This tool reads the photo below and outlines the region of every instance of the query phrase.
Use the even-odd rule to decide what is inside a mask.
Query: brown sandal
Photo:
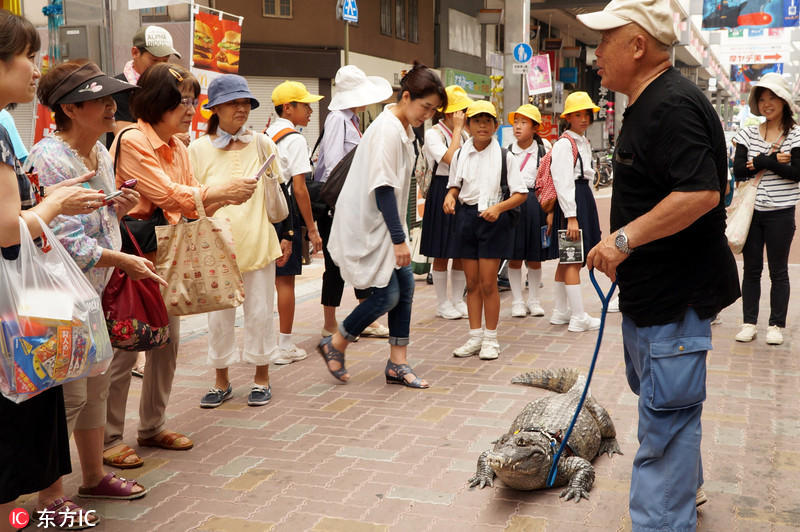
[[[143,447],[156,447],[171,450],[188,450],[193,447],[193,443],[189,438],[182,434],[174,432],[170,432],[164,431],[164,432],[153,437],[144,439],[138,438],[138,444]],[[185,438],[188,442],[188,444],[179,445],[174,442],[181,438]]]
[[[120,450],[115,453],[107,455],[105,450],[103,454],[103,464],[121,469],[129,469],[141,467],[144,463],[143,459],[139,457],[135,450],[128,446],[123,444]],[[126,461],[126,458],[131,456],[135,456],[137,460],[133,462]]]

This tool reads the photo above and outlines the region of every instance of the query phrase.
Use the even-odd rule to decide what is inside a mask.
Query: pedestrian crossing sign
[[[342,17],[344,21],[354,23],[358,23],[358,8],[355,0],[345,0],[343,5],[342,12]]]

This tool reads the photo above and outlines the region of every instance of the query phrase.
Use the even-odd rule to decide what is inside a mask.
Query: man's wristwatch
[[[628,255],[634,250],[629,246],[628,239],[623,227],[619,229],[615,238],[615,245],[618,250]]]

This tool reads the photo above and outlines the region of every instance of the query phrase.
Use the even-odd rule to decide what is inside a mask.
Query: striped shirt
[[[789,208],[795,205],[800,198],[800,184],[794,181],[780,177],[770,170],[765,170],[758,187],[755,205],[755,209],[759,211],[769,211]],[[755,158],[756,156],[769,153],[771,145],[764,140],[759,131],[758,125],[740,129],[732,141],[739,145],[747,147],[747,160]],[[800,126],[794,125],[777,151],[781,153],[790,153],[793,148],[800,148]]]

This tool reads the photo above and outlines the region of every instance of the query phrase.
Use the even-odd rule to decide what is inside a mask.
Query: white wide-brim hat
[[[771,91],[778,97],[788,104],[792,113],[798,113],[798,108],[793,102],[791,92],[786,81],[783,76],[777,73],[767,73],[760,78],[757,82],[752,85],[749,96],[749,106],[752,113],[757,116],[761,116],[756,98],[756,89],[759,87],[767,88]]]
[[[328,109],[332,111],[349,109],[381,102],[389,98],[394,91],[387,80],[379,76],[368,76],[359,68],[353,65],[346,65],[338,70],[335,78],[334,93]]]

